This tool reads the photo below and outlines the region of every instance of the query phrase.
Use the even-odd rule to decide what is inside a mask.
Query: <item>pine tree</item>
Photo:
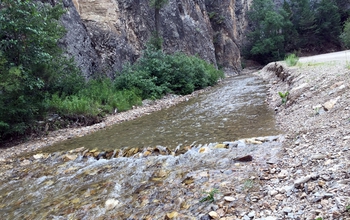
[[[285,37],[283,31],[288,25],[287,17],[286,12],[281,8],[280,11],[275,10],[275,7],[272,0],[254,0],[248,14],[249,23],[252,31],[248,34],[248,38],[251,44],[249,51],[253,59],[257,60],[264,63],[269,62],[275,60],[283,59],[285,52],[284,46],[285,42]]]
[[[339,10],[337,6],[333,1],[329,0],[321,0],[317,6],[316,17],[316,32],[318,40],[320,47],[329,46],[329,44],[338,45],[339,45],[339,36],[341,32],[341,23]]]

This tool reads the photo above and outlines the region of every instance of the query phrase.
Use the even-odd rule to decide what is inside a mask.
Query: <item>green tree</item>
[[[329,44],[338,45],[339,45],[339,36],[341,32],[341,20],[339,10],[337,6],[333,1],[327,0],[321,0],[317,6],[316,15],[316,32],[318,39],[319,47],[325,46],[329,46]]]
[[[155,48],[156,49],[160,50],[162,47],[162,41],[160,35],[160,11],[168,2],[168,0],[150,0],[150,4],[155,10],[155,18],[154,16],[155,22],[155,32],[152,37],[151,42],[151,43]]]
[[[298,33],[298,37],[297,48],[310,48],[315,47],[315,43],[317,42],[316,29],[317,28],[316,24],[315,5],[315,1],[305,0],[291,0],[290,4],[293,14],[291,18],[293,25]]]
[[[74,69],[71,63],[67,62],[61,55],[62,51],[57,44],[58,40],[63,36],[65,32],[63,27],[59,25],[58,20],[64,11],[61,5],[52,6],[46,4],[34,2],[30,0],[0,0],[0,72],[0,140],[9,135],[18,134],[22,134],[26,132],[34,120],[38,119],[45,112],[45,107],[44,100],[47,96],[51,86],[57,82],[62,78],[62,73],[67,72],[67,68]]]
[[[289,22],[286,19],[282,14],[286,13],[283,9],[276,11],[273,4],[272,0],[254,0],[252,4],[251,8],[248,13],[248,17],[250,24],[251,28],[251,32],[248,34],[248,38],[251,44],[249,51],[253,59],[257,60],[264,63],[283,58],[285,53],[284,46],[285,41],[285,37],[283,31]]]
[[[285,41],[284,46],[286,51],[289,52],[294,50],[297,48],[298,40],[298,33],[296,29],[291,20],[293,15],[293,12],[291,7],[288,1],[285,0],[282,7],[284,9],[280,12],[283,17],[285,21],[285,24],[283,28],[284,38],[285,36]]]
[[[342,42],[346,48],[350,48],[350,19],[345,23],[344,28],[344,29],[341,35],[340,36]]]
[[[350,15],[349,1],[339,0],[334,0],[336,5],[337,5],[341,19],[341,25],[342,25],[346,22]]]

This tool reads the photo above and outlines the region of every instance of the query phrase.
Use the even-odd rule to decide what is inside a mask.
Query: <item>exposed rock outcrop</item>
[[[67,49],[69,54],[73,56],[81,69],[87,77],[96,72],[112,77],[116,71],[121,70],[123,65],[127,62],[134,63],[140,55],[155,28],[154,11],[149,5],[149,0],[64,0],[64,5],[68,10],[67,14],[61,19],[68,32],[62,43]],[[185,0],[171,0],[160,12],[161,25],[160,32],[164,40],[163,45],[165,52],[181,51],[187,54],[196,55],[220,67],[231,69],[235,72],[239,72],[241,68],[239,47],[237,45],[242,41],[245,26],[246,26],[244,17],[250,0],[226,0],[222,1],[200,0],[193,1]]]

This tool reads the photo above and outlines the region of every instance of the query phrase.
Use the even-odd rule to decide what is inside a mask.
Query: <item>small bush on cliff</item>
[[[144,53],[143,57],[139,59],[135,65],[125,67],[123,71],[119,73],[115,81],[115,85],[118,90],[127,89],[131,90],[135,89],[143,99],[152,98],[159,98],[168,93],[174,93],[183,95],[188,94],[197,89],[201,89],[215,84],[220,78],[225,77],[222,71],[218,70],[212,65],[201,59],[195,56],[190,56],[180,53],[169,55],[165,54],[159,50],[147,49]]]

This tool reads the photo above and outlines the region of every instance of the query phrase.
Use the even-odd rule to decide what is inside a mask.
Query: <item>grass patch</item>
[[[336,65],[336,61],[329,61],[327,62],[304,62],[306,63],[298,62],[297,65],[299,67],[310,67],[325,66],[334,66]]]
[[[64,116],[82,115],[93,116],[104,116],[105,114],[112,113],[117,110],[118,111],[125,111],[131,109],[135,105],[140,105],[142,100],[134,91],[130,90],[119,90],[115,89],[111,80],[106,78],[106,79],[91,80],[86,84],[84,88],[77,93],[72,95],[67,96],[64,94],[59,95],[58,93],[54,94],[49,100],[47,100],[49,108],[51,112],[55,112]]]
[[[350,70],[350,62],[348,61],[346,61],[346,68]]]
[[[281,103],[284,104],[286,103],[288,98],[289,92],[288,91],[284,93],[280,92],[278,92],[279,95],[281,99]]]
[[[219,190],[214,188],[215,189],[210,190],[212,191],[206,192],[202,192],[205,194],[207,194],[207,196],[201,199],[200,202],[205,202],[207,201],[211,203],[215,201],[215,197],[214,199],[215,194],[219,193]]]
[[[296,66],[298,62],[299,58],[299,56],[298,58],[295,54],[292,54],[288,55],[285,59],[285,61],[288,66]]]

